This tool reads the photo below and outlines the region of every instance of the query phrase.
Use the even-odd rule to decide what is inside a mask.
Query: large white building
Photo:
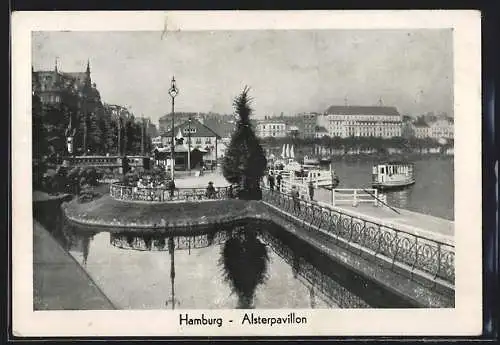
[[[436,139],[453,139],[454,137],[454,124],[452,119],[451,118],[447,118],[445,119],[441,119],[434,122],[430,124],[429,135],[431,138]]]
[[[273,119],[269,119],[258,121],[256,128],[256,133],[258,137],[264,138],[268,137],[283,138],[287,136],[287,127],[286,122],[278,118]]]
[[[412,124],[413,133],[414,137],[421,139],[430,137],[430,127],[427,123],[423,122],[417,122]]]
[[[359,137],[380,137],[387,138],[401,136],[402,122],[401,116],[395,107],[379,106],[332,106],[327,109],[326,114],[328,120],[327,129],[330,137],[340,137],[344,138],[352,136]]]

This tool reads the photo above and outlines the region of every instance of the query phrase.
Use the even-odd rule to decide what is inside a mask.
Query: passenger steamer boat
[[[414,167],[413,163],[398,162],[394,161],[392,162],[385,162],[373,166],[372,177],[372,187],[379,189],[392,189],[403,188],[415,184]]]
[[[273,165],[270,170],[276,175],[280,173],[285,178],[293,179],[296,182],[307,183],[312,182],[316,188],[317,187],[329,189],[334,188],[338,185],[339,181],[333,170],[331,164],[329,169],[320,168],[319,164],[301,164],[295,160],[294,147],[288,145],[283,145],[283,151],[282,149],[281,159],[275,160]]]

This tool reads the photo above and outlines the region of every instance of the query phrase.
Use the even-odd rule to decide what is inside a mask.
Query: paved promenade
[[[222,187],[229,186],[230,183],[223,177],[222,173],[218,172],[205,172],[204,175],[196,177],[197,176],[183,176],[176,179],[174,174],[176,188],[206,188],[209,182],[213,182],[214,187]]]
[[[82,268],[39,223],[34,222],[33,237],[34,255],[33,259],[34,299],[34,310],[112,310],[116,308],[113,305]]]
[[[376,207],[372,204],[360,204],[355,207],[348,205],[342,205],[333,207],[334,209],[351,215],[373,220],[380,224],[393,227],[417,235],[450,244],[454,244],[454,222],[449,220],[406,210],[396,208],[399,214],[385,206]],[[191,176],[176,180],[177,187],[206,187],[209,181],[212,181],[216,187],[220,187],[229,185],[220,172],[213,172],[200,177]],[[316,200],[325,204],[331,207],[331,192],[324,189],[316,189],[315,194]]]
[[[372,204],[360,204],[356,207],[349,205],[340,205],[333,207],[331,205],[331,192],[326,190],[317,190],[315,194],[317,201],[329,206],[336,210],[355,216],[376,220],[381,224],[389,226],[412,233],[413,234],[450,244],[454,244],[454,222],[449,220],[440,218],[403,209],[395,208],[400,214],[385,206],[375,206]]]

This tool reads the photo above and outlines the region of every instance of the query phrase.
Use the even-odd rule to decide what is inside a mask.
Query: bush
[[[81,183],[82,186],[86,184],[90,185],[91,186],[96,186],[99,184],[98,180],[103,177],[102,176],[102,172],[98,172],[95,167],[87,167],[80,172],[80,181],[84,183]]]
[[[125,185],[135,185],[139,179],[139,176],[137,172],[130,172],[121,177],[121,182]]]
[[[78,197],[78,202],[81,203],[87,203],[91,201],[95,200],[103,196],[102,195],[102,194],[98,192],[88,189],[87,189],[80,193],[80,194]]]

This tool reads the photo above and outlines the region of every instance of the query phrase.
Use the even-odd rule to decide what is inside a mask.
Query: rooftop
[[[213,130],[199,121],[195,119],[191,119],[191,123],[187,120],[180,124],[174,127],[174,135],[176,135],[179,131],[189,127],[196,128],[196,132],[190,134],[191,137],[216,137],[220,140],[221,136]],[[173,134],[170,130],[162,134],[163,137],[169,137]],[[186,137],[188,135],[182,134]]]
[[[331,105],[326,111],[327,114],[332,114],[355,115],[377,115],[396,116],[400,115],[398,111],[395,107],[383,106],[335,106]]]

